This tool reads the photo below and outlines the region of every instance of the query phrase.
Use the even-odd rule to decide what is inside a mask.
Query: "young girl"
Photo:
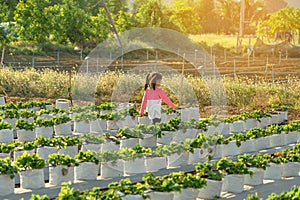
[[[146,109],[147,113],[148,111],[148,116],[152,121],[153,124],[161,121],[161,102],[163,101],[173,108],[174,109],[176,109],[176,107],[169,98],[164,91],[160,88],[159,87],[162,79],[162,75],[160,73],[154,72],[149,74],[146,77],[145,90],[144,94],[140,111],[140,114],[143,115]]]

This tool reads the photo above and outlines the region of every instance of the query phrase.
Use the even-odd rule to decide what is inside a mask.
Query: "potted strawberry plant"
[[[204,179],[198,176],[191,173],[177,172],[173,172],[168,176],[172,179],[178,184],[182,187],[181,188],[180,192],[175,192],[173,200],[189,199],[197,199],[199,193],[199,189],[204,188],[202,187],[206,186],[206,179]]]
[[[69,116],[65,115],[61,115],[59,116],[53,117],[52,119],[54,123],[54,129],[55,135],[60,136],[67,136],[72,134],[71,122],[71,118]]]
[[[188,162],[189,155],[189,151],[191,151],[191,148],[189,144],[182,141],[183,142],[178,143],[172,142],[169,146],[170,151],[171,149],[171,154],[169,155],[167,155],[167,168],[177,167],[179,166],[186,165]]]
[[[19,168],[12,164],[10,158],[3,158],[5,159],[0,159],[0,186],[1,184],[0,192],[0,196],[3,196],[14,193],[15,181],[14,182],[15,173],[16,175],[19,171]]]
[[[90,121],[95,120],[97,116],[97,113],[85,112],[81,112],[79,113],[73,117],[74,121],[74,133],[81,134],[85,133],[89,133],[90,131]]]
[[[97,134],[103,134],[106,129],[107,131],[107,124],[106,120],[103,119],[104,116],[96,112],[93,112],[91,113],[93,117],[91,118],[90,119],[90,132]]]
[[[15,124],[17,120],[20,117],[17,109],[16,108],[14,109],[5,109],[1,114],[2,118],[2,122],[7,122],[13,126],[13,128],[15,128]],[[11,105],[10,103],[9,105]]]
[[[75,159],[68,155],[60,154],[58,154],[54,153],[56,154],[51,154],[48,156],[49,170],[49,183],[53,185],[58,186],[63,182],[67,182],[69,181],[73,183],[74,181],[74,166],[78,166],[79,164]]]
[[[199,191],[198,197],[200,198],[207,199],[212,199],[217,196],[220,196],[222,190],[223,180],[225,174],[221,171],[216,169],[216,163],[212,163],[212,164],[205,162],[203,163],[198,163],[195,168],[196,170],[197,175],[202,178],[206,178],[207,180],[207,184],[203,189],[202,187]]]
[[[106,141],[104,136],[102,135],[96,135],[92,133],[87,133],[89,134],[83,134],[80,136],[81,142],[82,140],[81,150],[83,151],[92,150],[98,152],[100,152],[102,149],[102,143],[103,145]]]
[[[139,114],[138,118],[137,116],[138,124],[142,124],[149,125],[152,123],[151,120],[150,118],[149,120],[148,114],[146,111],[143,115]]]
[[[222,191],[237,193],[239,193],[243,191],[244,181],[245,174],[250,174],[251,176],[253,175],[253,171],[249,171],[249,170],[245,164],[239,161],[237,162],[232,161],[225,158],[222,158],[216,162],[216,169],[222,171],[226,173],[226,175],[224,178],[223,186],[222,187]]]
[[[22,119],[29,122],[33,122],[37,116],[35,112],[32,110],[21,110],[19,111],[20,119]]]
[[[122,199],[127,200],[133,199],[137,200],[141,200],[149,198],[148,197],[146,194],[147,188],[144,184],[140,183],[133,184],[129,178],[124,178],[126,179],[123,179],[118,182],[113,182],[108,185],[109,190],[110,189],[118,192],[121,193]]]
[[[0,158],[4,158],[9,157],[10,159],[11,153],[16,147],[17,145],[18,147],[18,143],[12,142],[7,143],[9,144],[1,143],[0,144]]]
[[[125,126],[125,127],[119,129],[117,134],[116,137],[116,138],[120,139],[120,148],[124,148],[128,147],[130,148],[134,146],[134,145],[139,143],[139,138],[143,139],[143,136],[142,131],[136,128],[130,128]]]
[[[43,136],[41,137],[48,138],[52,138],[54,133],[54,124],[53,120],[49,119],[38,118],[35,120],[36,128],[35,126],[35,131],[36,137]]]
[[[278,153],[270,154],[272,155],[266,154],[263,156],[268,160],[269,164],[269,166],[267,166],[264,175],[264,179],[276,180],[280,180],[282,177],[283,167],[283,163],[288,162],[287,159],[283,158],[281,154],[281,152],[276,152]]]
[[[250,171],[251,170],[255,172],[254,173],[252,177],[251,176],[247,174],[245,177],[244,184],[251,185],[258,185],[263,184],[264,172],[264,171],[268,165],[268,160],[264,158],[265,157],[261,154],[256,154],[252,156],[247,155],[249,154],[243,154],[245,155],[240,155],[238,156],[238,160],[246,164],[247,168],[248,166]]]
[[[45,186],[44,179],[44,174],[45,160],[41,159],[38,155],[39,154],[30,154],[26,152],[21,156],[17,157],[16,162],[15,160],[15,165],[21,169],[20,174],[20,180],[21,188],[31,189],[35,189],[40,188]]]
[[[288,177],[299,176],[300,168],[300,153],[299,148],[297,149],[294,147],[292,150],[288,149],[283,151],[282,154],[283,157],[289,161],[283,164],[282,176],[284,177]]]
[[[119,177],[124,175],[124,160],[122,160],[120,155],[119,152],[112,150],[101,150],[103,151],[99,152],[99,158],[101,163],[100,168],[100,174],[102,178],[106,178]]]
[[[7,122],[0,122],[0,143],[8,143],[14,140],[14,136],[13,132],[12,125]]]
[[[137,144],[131,148],[121,148],[119,152],[120,157],[125,161],[124,164],[124,173],[125,175],[129,175],[139,173],[146,173],[145,160],[145,156],[150,154],[152,152],[150,148],[145,148]]]
[[[14,160],[18,159],[16,158],[18,157],[25,153],[25,152],[29,154],[34,154],[36,150],[37,146],[38,145],[34,142],[24,142],[20,143],[15,143],[15,148],[13,154]]]
[[[57,143],[58,153],[62,154],[71,155],[69,156],[73,157],[78,153],[79,145],[83,144],[82,143],[81,139],[78,137],[73,137],[67,136],[63,137],[61,136],[56,138],[54,138],[58,140]]]
[[[74,157],[75,159],[79,164],[78,166],[75,166],[75,175],[74,173],[75,180],[96,180],[98,175],[99,169],[100,158],[99,157],[95,151],[91,151],[89,150],[87,151],[81,151]]]
[[[144,175],[142,179],[145,183],[148,188],[150,188],[151,192],[149,193],[150,197],[150,199],[161,200],[173,200],[175,191],[180,191],[181,189],[181,185],[177,184],[174,180],[174,179],[168,177],[167,175],[163,176],[155,176],[155,175],[151,173],[148,173]]]
[[[51,119],[53,117],[53,113],[52,110],[43,109],[39,110],[37,113],[36,111],[37,117],[38,118],[47,119]]]
[[[139,138],[139,143],[141,146],[148,147],[156,147],[157,145],[157,138],[161,138],[162,134],[162,133],[159,127],[156,125],[155,124],[153,125],[140,124],[136,126],[136,129],[141,130],[142,134],[143,134],[143,138]]]
[[[35,127],[36,126],[34,122],[30,122],[23,120],[17,120],[16,123],[17,132],[17,136],[19,141],[32,141],[34,140],[36,135],[35,135],[34,131]]]
[[[157,142],[161,144],[167,144],[167,145],[171,143],[172,140],[173,142],[173,138],[176,133],[176,128],[171,125],[173,124],[162,122],[160,123],[158,123],[158,125],[160,129],[162,132],[162,136],[159,138],[157,138]]]

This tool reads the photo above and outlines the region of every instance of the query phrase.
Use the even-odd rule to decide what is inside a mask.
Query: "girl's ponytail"
[[[146,77],[146,79],[144,89],[145,91],[147,89],[149,85],[150,73],[148,73]]]

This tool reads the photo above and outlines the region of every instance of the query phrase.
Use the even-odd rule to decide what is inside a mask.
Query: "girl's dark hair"
[[[154,90],[156,89],[156,85],[157,81],[162,80],[162,74],[161,74],[157,72],[153,72],[149,77],[149,87]]]
[[[149,73],[146,75],[146,79],[144,89],[145,90],[148,88],[149,84],[149,80],[151,73]]]

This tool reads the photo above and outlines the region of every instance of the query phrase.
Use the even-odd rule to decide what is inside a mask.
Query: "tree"
[[[220,16],[222,23],[220,27],[220,31],[227,34],[233,34],[237,33],[239,29],[240,9],[240,3],[236,1],[232,0],[218,0],[218,11],[220,14]]]
[[[200,19],[200,24],[202,28],[202,33],[210,33],[214,32],[214,33],[218,31],[218,24],[220,24],[219,17],[216,11],[215,6],[214,0],[200,0],[195,3],[195,13],[201,20]]]
[[[289,7],[288,8],[284,8],[274,13],[267,19],[259,23],[257,33],[260,36],[275,36],[275,34],[282,33],[289,33],[287,32],[294,33],[298,33],[298,43],[300,42],[300,38],[299,34],[300,28],[300,20],[299,22],[300,14],[300,8]],[[288,38],[283,38],[286,39]]]
[[[8,19],[9,17],[8,6],[7,6],[4,4],[0,4],[0,22],[2,22],[1,26],[0,27],[0,42],[1,52],[0,68],[2,68],[4,63],[4,59],[5,51],[6,46],[10,43],[9,27],[9,23]]]
[[[16,7],[14,18],[14,19],[16,23],[15,27],[16,27],[14,31],[18,34],[21,39],[30,41],[43,42],[47,40],[49,38],[51,30],[51,25],[48,20],[48,16],[46,11],[45,10],[49,5],[49,0],[39,1],[41,0],[25,0],[27,1],[20,0]]]
[[[138,7],[135,14],[135,18],[138,27],[160,27],[162,23],[163,19],[163,10],[162,5],[159,0],[148,0],[143,4]]]
[[[195,9],[195,4],[193,1],[187,0],[184,1],[180,0],[176,0],[173,6],[173,12],[171,16],[170,17],[171,21],[178,27],[181,32],[189,34],[199,34],[201,30],[201,24],[200,17],[196,14]]]

